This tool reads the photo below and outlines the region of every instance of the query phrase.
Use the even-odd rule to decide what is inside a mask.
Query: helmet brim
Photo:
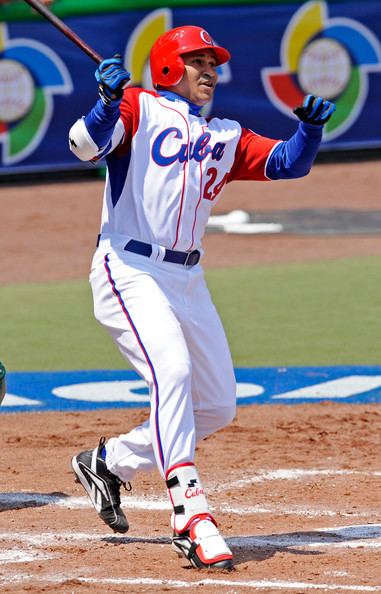
[[[212,46],[206,46],[205,45],[196,46],[191,49],[188,49],[179,55],[186,55],[193,52],[198,51],[202,51],[207,50],[211,51],[215,54],[217,66],[223,64],[227,62],[231,59],[231,55],[229,51],[223,47],[214,45]]]

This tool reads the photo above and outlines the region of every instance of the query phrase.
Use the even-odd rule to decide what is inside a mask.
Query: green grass
[[[209,270],[206,276],[215,302],[223,320],[231,347],[235,366],[282,366],[355,364],[368,365],[381,364],[381,290],[380,279],[381,257],[370,257],[342,261]],[[9,370],[45,370],[125,368],[125,363],[111,339],[93,318],[91,294],[87,281],[65,283],[4,286],[0,288],[0,358]]]
[[[381,364],[381,285],[380,281],[381,257],[357,259],[329,262],[260,267],[230,271],[213,270],[209,275],[209,284],[216,304],[223,318],[236,366],[280,366]]]

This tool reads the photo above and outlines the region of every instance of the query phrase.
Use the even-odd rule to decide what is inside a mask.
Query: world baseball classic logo
[[[305,94],[319,95],[336,103],[336,114],[324,125],[323,138],[326,141],[339,137],[351,127],[362,111],[368,92],[368,76],[370,72],[381,71],[381,46],[375,35],[361,23],[349,18],[329,18],[327,2],[321,0],[313,0],[304,4],[294,14],[284,32],[280,49],[280,66],[263,68],[261,73],[263,85],[270,100],[278,109],[291,118],[295,117],[292,111],[295,106],[302,104]]]
[[[20,162],[33,153],[44,137],[53,115],[53,96],[57,94],[69,94],[72,90],[72,83],[70,75],[65,65],[56,53],[43,43],[30,39],[10,39],[8,35],[8,29],[6,24],[0,22],[0,142],[3,146],[2,155],[2,165],[13,165]]]

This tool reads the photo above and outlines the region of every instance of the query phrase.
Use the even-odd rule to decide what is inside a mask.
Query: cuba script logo
[[[161,132],[156,138],[152,147],[152,159],[159,165],[164,167],[172,164],[177,161],[180,163],[193,159],[198,162],[203,161],[209,154],[213,160],[219,161],[223,156],[226,143],[217,142],[213,147],[210,143],[211,135],[209,132],[205,132],[200,135],[195,142],[185,143],[178,142],[176,139],[183,140],[183,135],[180,129],[176,127],[170,127]]]
[[[196,487],[197,481],[197,479],[190,479],[192,480],[188,483],[187,488],[185,492],[185,498],[190,499],[204,494],[204,490],[202,488]]]

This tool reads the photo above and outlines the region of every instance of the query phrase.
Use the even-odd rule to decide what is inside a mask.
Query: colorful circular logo
[[[3,165],[12,165],[25,159],[37,148],[45,134],[53,114],[53,95],[70,93],[72,89],[71,78],[65,65],[55,52],[42,43],[28,39],[9,39],[7,27],[4,23],[0,23],[0,141],[3,145],[2,158]]]
[[[317,1],[313,0],[305,4],[294,14],[285,31],[281,42],[280,55],[281,66],[262,69],[262,80],[266,91],[273,104],[288,116],[294,118],[293,109],[302,103],[305,94],[318,95],[336,102],[336,112],[324,127],[323,139],[327,141],[340,136],[351,127],[361,112],[368,93],[368,73],[381,70],[381,49],[379,41],[372,32],[360,23],[348,18],[337,18],[329,19],[327,3],[321,0]]]

